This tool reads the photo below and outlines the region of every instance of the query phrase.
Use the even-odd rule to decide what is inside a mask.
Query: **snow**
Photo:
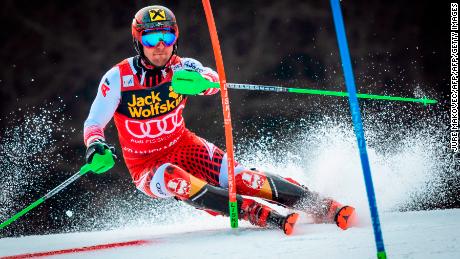
[[[66,214],[68,217],[72,217],[73,216],[73,212],[69,210],[68,211],[67,209]]]
[[[376,258],[372,228],[368,223],[345,231],[338,229],[335,225],[321,224],[310,224],[305,218],[297,226],[293,236],[286,236],[279,230],[270,230],[255,228],[243,222],[238,230],[230,229],[228,218],[207,216],[203,216],[190,223],[186,222],[138,229],[133,228],[99,232],[75,233],[0,239],[0,256],[8,256],[57,250],[136,240],[145,240],[151,242],[146,245],[116,248],[103,250],[57,255],[53,258],[242,258]],[[388,258],[460,258],[460,209],[445,210],[402,212],[385,212],[381,214],[381,222]]]
[[[238,230],[229,229],[229,218],[215,217],[181,204],[134,202],[126,197],[111,197],[100,210],[107,213],[81,223],[88,232],[0,239],[0,257],[22,254],[61,250],[137,240],[150,241],[148,245],[115,248],[103,250],[56,255],[55,258],[216,258],[375,258],[376,253],[356,141],[351,124],[345,122],[347,117],[284,124],[289,133],[279,133],[286,138],[275,137],[269,132],[261,132],[261,139],[239,139],[236,154],[238,161],[248,166],[294,178],[315,191],[356,207],[362,225],[344,232],[333,225],[312,225],[304,216],[292,236],[287,237],[278,230],[262,230],[242,221]],[[453,170],[453,160],[443,140],[448,128],[443,117],[437,116],[411,124],[398,123],[397,118],[415,117],[419,115],[389,110],[367,119],[366,139],[370,141],[368,149],[385,243],[389,258],[460,258],[459,225],[460,209],[429,211],[397,212],[398,210],[424,208],[425,201],[444,204],[450,199],[455,198],[444,195],[442,181],[445,175],[458,176],[458,172]],[[28,150],[29,156],[2,156],[1,188],[0,204],[12,204],[23,195],[17,190],[33,192],[40,182],[40,170],[61,164],[62,159],[47,161],[46,157],[56,157],[45,153],[38,163],[31,159],[44,150],[52,150],[55,141],[51,132],[58,133],[63,131],[51,127],[60,123],[45,124],[49,116],[45,113],[36,117],[27,117],[24,129],[14,127],[3,134],[0,146],[10,148],[13,142],[15,150]],[[69,209],[63,204],[61,210],[63,217],[75,219],[78,214],[92,214],[83,209]],[[6,218],[15,213],[10,206],[0,206],[0,215]],[[115,230],[100,232],[91,231],[94,225],[102,225]],[[396,120],[395,129],[384,122],[389,117]],[[38,131],[32,125],[41,126]]]

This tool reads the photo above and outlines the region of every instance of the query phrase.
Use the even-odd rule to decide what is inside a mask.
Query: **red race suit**
[[[184,69],[197,71],[205,78],[214,82],[218,81],[218,74],[211,69],[203,66],[199,61],[189,58],[183,58],[173,55],[169,62],[162,68],[146,69],[139,57],[132,57],[124,60],[108,71],[103,77],[99,85],[97,95],[91,107],[89,115],[84,124],[84,141],[87,146],[96,139],[104,139],[104,129],[113,116],[124,158],[136,187],[151,197],[172,197],[164,185],[163,171],[167,164],[174,164],[195,176],[215,186],[228,187],[226,154],[220,149],[186,129],[182,113],[187,101],[187,97],[176,93],[172,90],[171,83],[172,76],[175,71]],[[201,95],[211,95],[217,93],[220,89],[208,89]],[[235,173],[245,169],[237,164]]]

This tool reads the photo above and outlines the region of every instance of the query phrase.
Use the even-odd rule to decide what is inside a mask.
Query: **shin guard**
[[[197,178],[178,167],[173,165],[169,165],[165,168],[164,175],[164,180],[166,188],[173,195],[198,209],[215,212],[229,217],[229,205],[228,207],[229,195],[228,190],[208,184],[204,180]],[[237,208],[240,219],[248,220],[251,224],[262,227],[277,228],[282,229],[287,235],[291,234],[295,223],[299,215],[295,213],[286,216],[280,214],[273,209],[252,199],[243,198],[241,195],[237,195]]]
[[[292,207],[300,201],[306,198],[315,198],[313,194],[308,191],[308,189],[301,186],[291,179],[286,179],[274,174],[267,173],[254,170],[244,170],[237,175],[236,178],[237,192],[240,194],[258,197],[266,199],[288,207]]]
[[[315,192],[310,191],[307,187],[301,185],[295,180],[288,178],[284,178],[274,174],[262,172],[254,170],[246,170],[241,172],[236,176],[237,190],[239,194],[254,196],[266,199],[271,202],[291,208],[303,211],[313,216],[316,223],[329,223],[338,222],[336,215],[341,215],[337,213],[343,206],[332,199],[324,197]]]
[[[294,226],[298,218],[298,213],[292,213],[286,216],[279,213],[273,209],[252,199],[244,198],[240,195],[237,195],[237,205],[239,218],[248,221],[253,225],[266,228],[278,228],[283,230],[285,234],[289,235],[293,232]],[[207,184],[197,193],[189,198],[185,202],[197,208],[205,210],[209,212],[209,210],[220,213],[222,215],[228,216],[229,214],[228,200],[229,200],[228,190],[213,186]]]

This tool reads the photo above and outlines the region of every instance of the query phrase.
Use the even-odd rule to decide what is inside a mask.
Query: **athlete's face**
[[[165,46],[163,42],[160,42],[157,46],[149,48],[145,47],[143,47],[144,54],[149,60],[153,65],[160,67],[165,65],[168,61],[171,56],[173,51],[174,45],[169,46],[169,47]]]

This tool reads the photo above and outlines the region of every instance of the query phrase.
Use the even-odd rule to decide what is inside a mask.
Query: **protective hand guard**
[[[107,171],[113,167],[114,163],[114,159],[117,158],[115,154],[115,148],[109,145],[103,140],[98,139],[91,143],[87,148],[85,157],[87,164],[92,165],[92,167],[97,167],[97,170],[91,170],[92,172],[97,174],[101,174]],[[93,163],[93,158],[96,156],[102,156],[107,157],[106,152],[109,152],[112,156],[107,159],[96,159]],[[98,165],[93,165],[94,162]]]
[[[195,71],[185,70],[176,71],[173,76],[171,85],[175,93],[190,95],[196,95],[201,93],[211,88],[219,88],[219,83],[211,82],[206,79],[199,73]]]

